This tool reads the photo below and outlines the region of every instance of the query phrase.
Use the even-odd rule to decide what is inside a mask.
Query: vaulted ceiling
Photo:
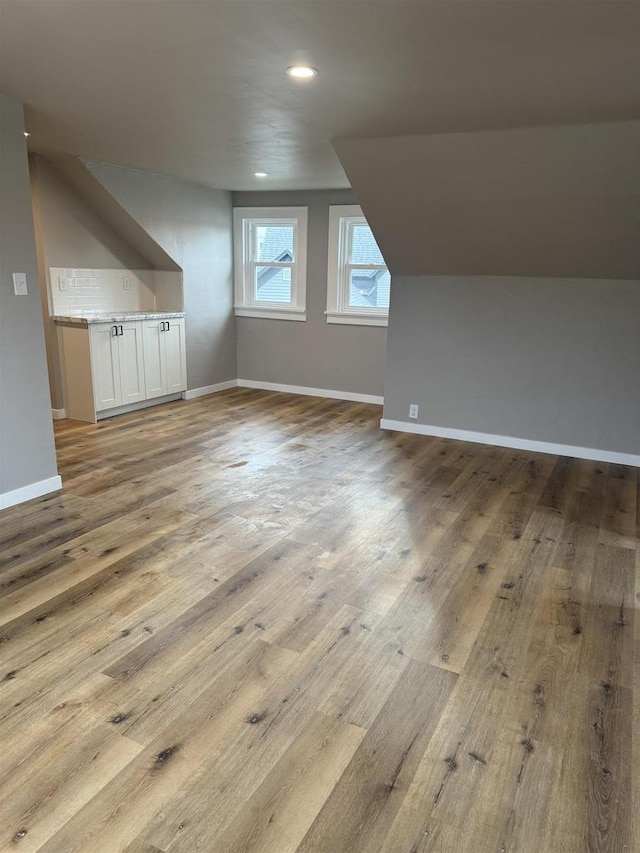
[[[623,2],[448,0],[441,2],[402,0],[257,0],[193,2],[189,0],[75,0],[0,0],[0,90],[24,100],[32,149],[78,155],[154,171],[225,189],[342,187],[349,185],[331,140],[623,120],[640,115],[639,3]],[[319,68],[317,79],[304,83],[291,81],[283,71],[300,60]],[[261,184],[252,174],[258,170],[270,173]]]

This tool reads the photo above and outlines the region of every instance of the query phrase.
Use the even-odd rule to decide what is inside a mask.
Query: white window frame
[[[307,222],[308,218],[308,207],[258,207],[254,208],[234,208],[233,214],[234,226],[234,265],[235,297],[234,306],[236,316],[306,321]],[[293,225],[294,233],[293,262],[259,262],[252,256],[253,242],[252,231],[258,225]],[[255,266],[271,266],[291,269],[291,303],[259,301],[255,299],[253,284]]]
[[[366,264],[350,264],[347,255],[350,238],[350,231],[354,225],[368,224],[359,205],[332,205],[329,209],[329,233],[327,303],[326,317],[328,323],[388,326],[388,308],[370,308],[366,309],[349,307],[349,291],[350,273],[352,269],[364,268],[369,269],[373,268],[388,269],[386,265]]]

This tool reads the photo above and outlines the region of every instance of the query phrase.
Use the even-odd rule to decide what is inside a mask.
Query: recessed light
[[[22,133],[24,133],[24,137],[29,138],[31,134],[29,132],[25,131]]]
[[[268,177],[268,173],[264,172],[254,172],[254,176],[258,178],[264,178]]]
[[[309,79],[318,75],[317,69],[310,66],[300,65],[288,67],[286,73],[291,77],[297,79]]]

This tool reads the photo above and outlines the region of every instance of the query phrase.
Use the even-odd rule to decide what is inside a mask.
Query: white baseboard
[[[506,436],[488,434],[458,429],[427,425],[383,418],[380,423],[382,429],[404,432],[428,436],[446,438],[516,449],[590,460],[594,461],[640,467],[640,455],[631,454],[592,448],[581,447]]]
[[[66,412],[64,408],[60,409],[52,409],[51,411],[53,420],[57,420],[64,419],[66,418]]]
[[[62,481],[60,476],[54,476],[2,494],[0,494],[0,510],[34,499],[58,490],[62,488]]]
[[[211,385],[193,389],[187,390],[182,394],[183,399],[189,400],[226,390],[238,386],[238,380],[235,379]]]
[[[182,392],[176,392],[169,395],[159,397],[151,398],[122,406],[105,409],[96,412],[97,421],[101,421],[107,419],[120,415],[155,407],[169,402],[173,402],[182,399]]]
[[[236,384],[240,387],[243,387],[309,396],[333,399],[354,402],[368,403],[379,405],[383,405],[383,397],[379,396],[327,389],[316,388],[250,380],[238,379]]]

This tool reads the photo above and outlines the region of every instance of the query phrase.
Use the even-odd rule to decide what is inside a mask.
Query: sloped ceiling
[[[107,190],[96,178],[86,164],[79,159],[68,155],[50,155],[47,159],[88,205],[154,269],[168,271],[181,271],[181,267],[167,253],[133,217]]]
[[[394,274],[507,275],[562,277],[640,279],[640,121],[610,124],[342,141],[336,147],[389,267]]]
[[[218,1],[162,0],[0,0],[0,86],[25,102],[31,149],[77,155],[162,173],[224,189],[279,189],[343,187],[349,184],[330,140],[338,138],[384,137],[546,125],[627,120],[639,117],[640,52],[638,48],[640,5],[634,2],[491,0],[237,0]],[[312,83],[299,85],[285,77],[284,68],[300,60],[312,63],[321,73]],[[259,169],[270,173],[261,185],[252,174]]]

